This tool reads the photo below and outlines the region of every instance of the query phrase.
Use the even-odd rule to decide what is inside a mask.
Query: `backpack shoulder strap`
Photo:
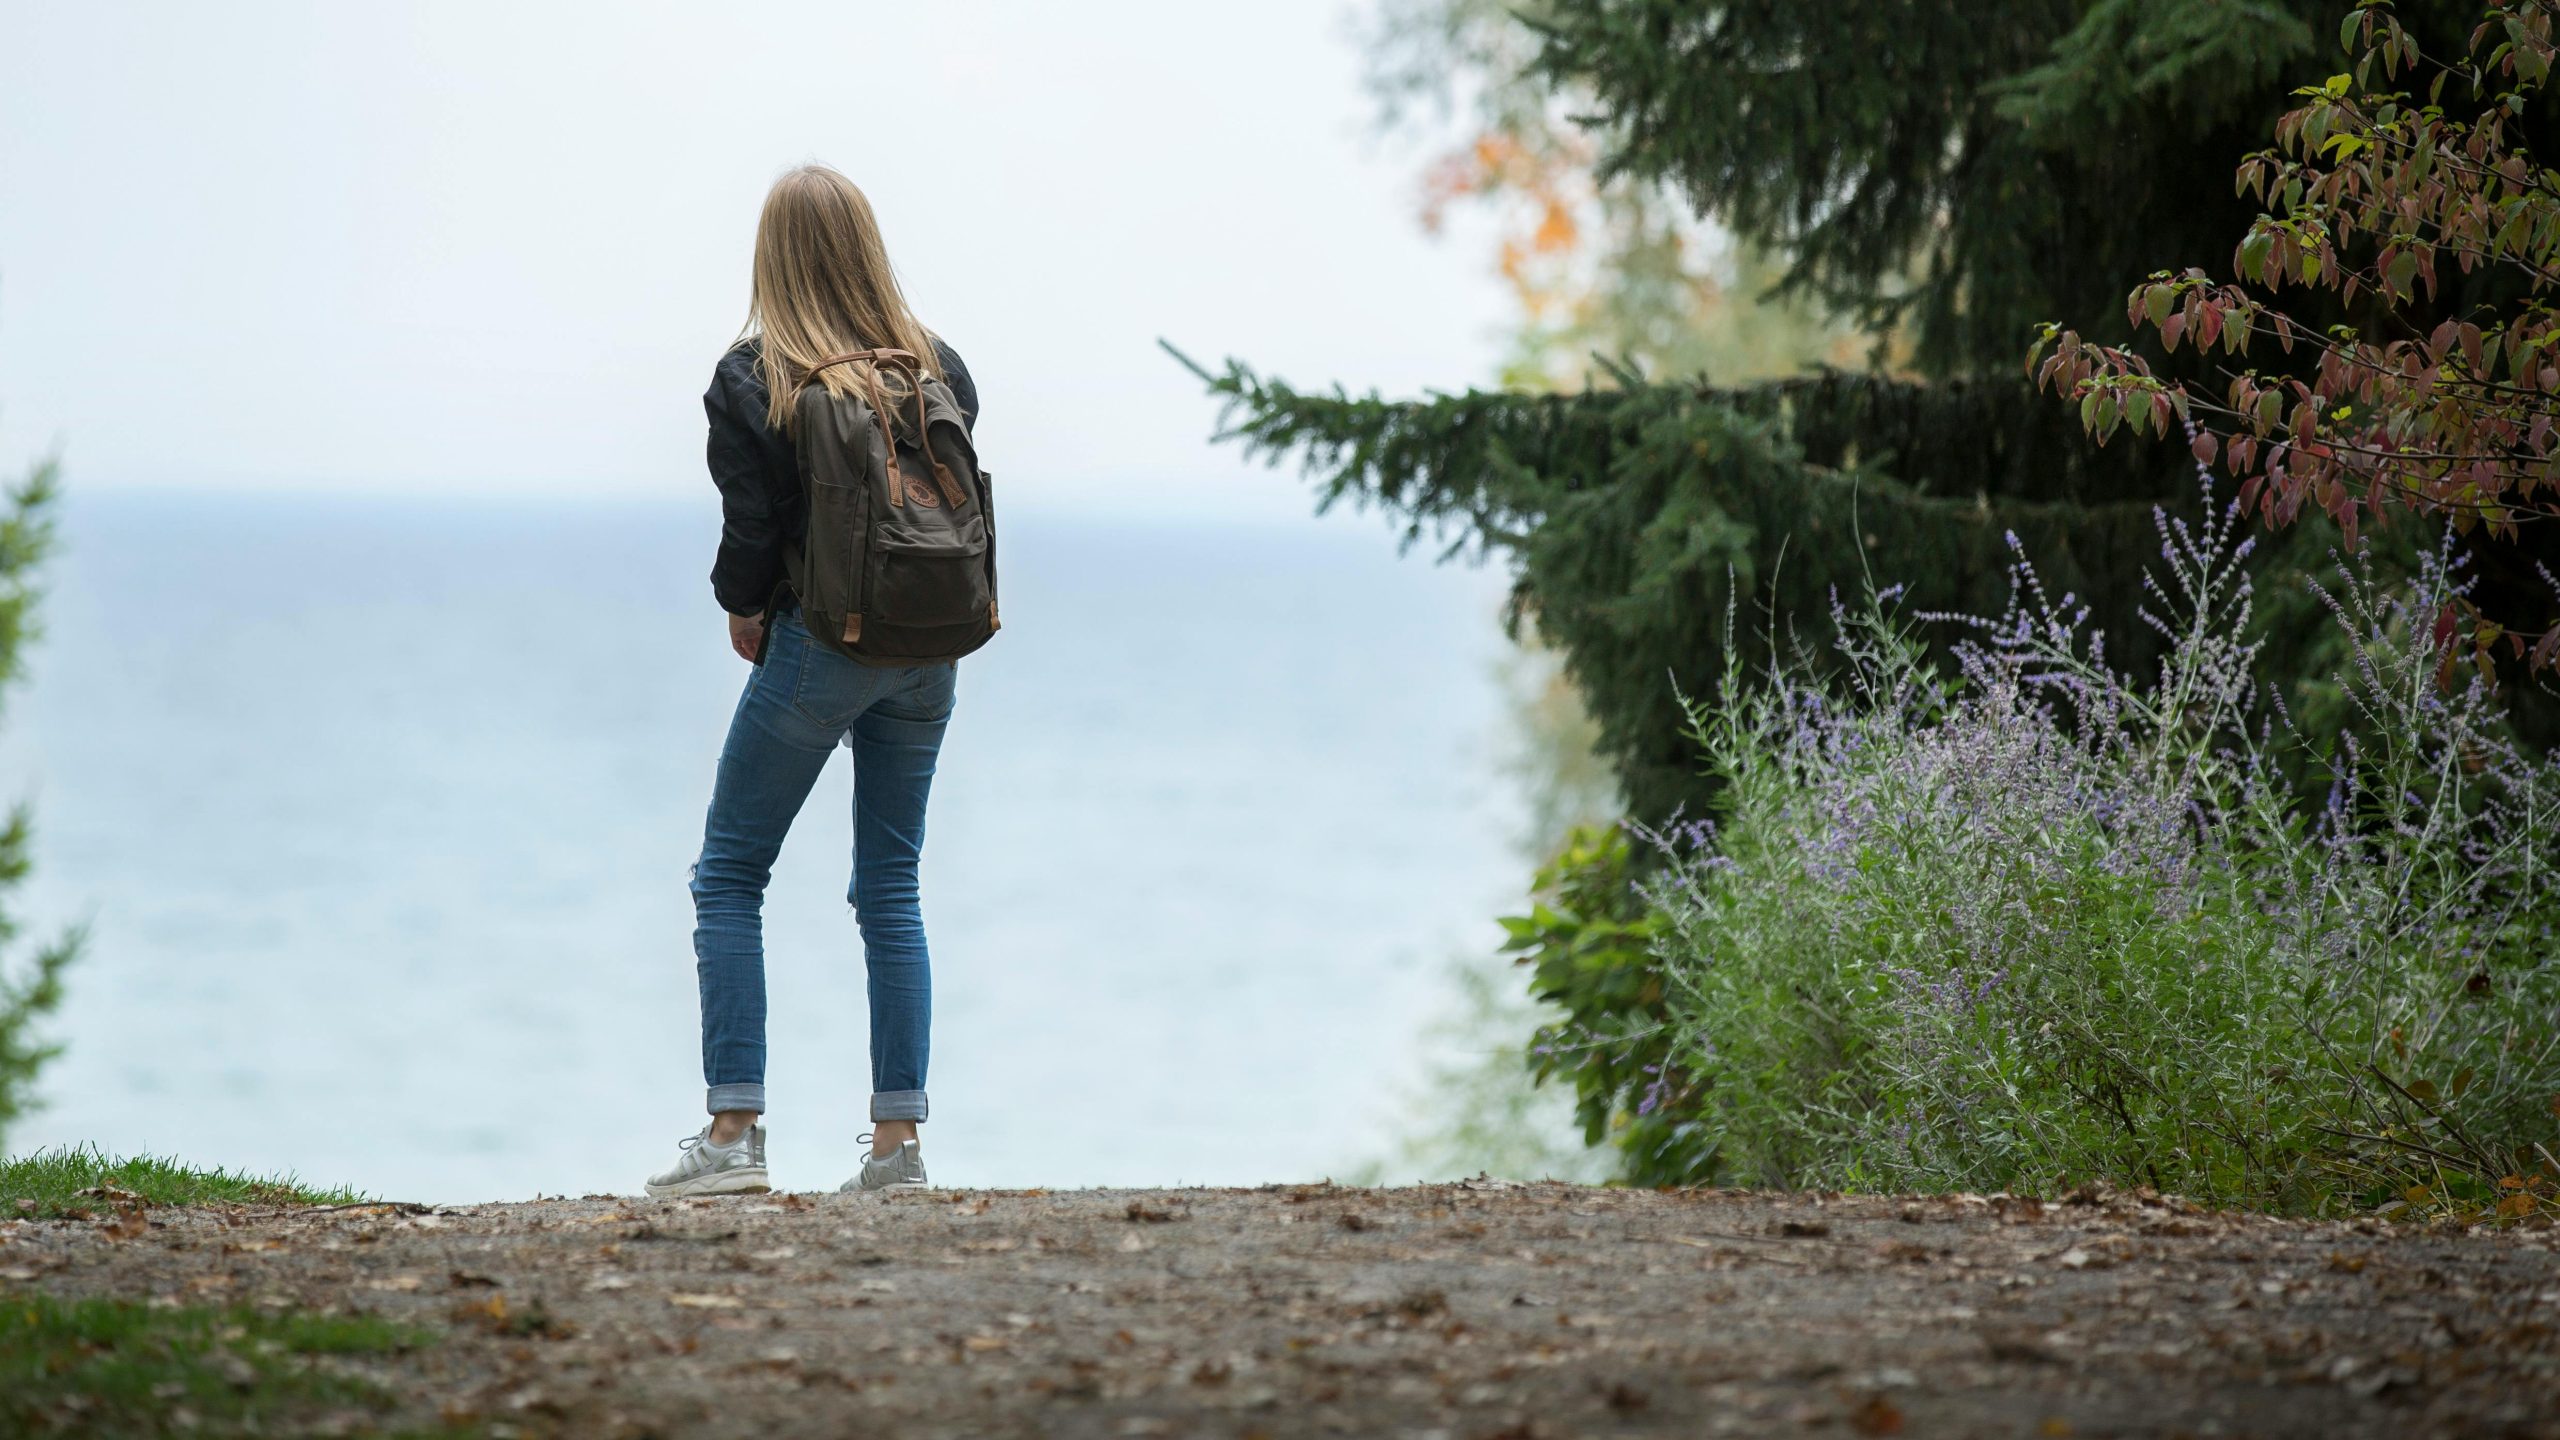
[[[818,381],[822,371],[843,363],[868,363],[872,368],[863,375],[866,396],[880,427],[886,454],[894,465],[897,449],[894,431],[878,380],[879,371],[884,368],[901,372],[914,405],[914,433],[917,449],[922,453],[947,503],[956,509],[964,503],[964,490],[926,440],[929,418],[924,390],[925,375],[917,356],[908,350],[886,347],[844,352],[821,360],[800,380],[803,388]]]

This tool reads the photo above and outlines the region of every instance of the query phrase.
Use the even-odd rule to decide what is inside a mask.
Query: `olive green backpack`
[[[867,665],[906,666],[955,660],[984,646],[999,626],[990,490],[954,394],[905,350],[875,349],[830,356],[802,381],[793,430],[808,506],[803,546],[786,554],[786,570],[809,632],[819,645]],[[860,394],[838,396],[816,381],[821,371],[847,362],[864,364]],[[907,384],[904,396],[891,397],[879,381],[882,370],[897,371]]]

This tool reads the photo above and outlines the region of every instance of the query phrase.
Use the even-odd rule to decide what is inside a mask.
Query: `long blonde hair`
[[[798,391],[821,360],[847,352],[886,347],[911,352],[927,375],[945,378],[933,336],[914,315],[905,300],[868,199],[850,179],[832,168],[812,163],[787,172],[774,183],[762,209],[754,250],[750,313],[742,337],[761,337],[759,370],[769,392],[768,424],[786,430],[796,414]],[[903,396],[907,391],[899,373],[858,362],[832,366],[818,374],[821,383],[834,394]]]

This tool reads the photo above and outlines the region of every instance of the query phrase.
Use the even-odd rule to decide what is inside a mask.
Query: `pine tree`
[[[1587,97],[1600,178],[1673,186],[1698,213],[1781,266],[1777,290],[1907,344],[1918,379],[1832,372],[1735,387],[1605,370],[1584,394],[1475,393],[1406,402],[1304,392],[1235,364],[1205,377],[1229,404],[1225,434],[1272,459],[1294,454],[1321,477],[1323,503],[1375,504],[1402,518],[1409,536],[1503,553],[1516,567],[1515,615],[1560,649],[1590,704],[1635,815],[1648,819],[1710,800],[1681,732],[1680,693],[1705,694],[1723,671],[1728,639],[1754,658],[1772,643],[1814,643],[1831,599],[1870,583],[1907,586],[1914,609],[1998,609],[2016,535],[2054,587],[2090,604],[2118,661],[2139,668],[2156,652],[2137,613],[2156,506],[2194,503],[2193,465],[2183,446],[2093,447],[2023,369],[2039,323],[2062,317],[2096,337],[2132,343],[2123,296],[2143,275],[2229,244],[2254,213],[2230,181],[2333,47],[2343,0],[1846,0],[1588,0],[1533,11],[1541,39],[1530,73]],[[2305,524],[2274,549],[2276,567],[2322,565],[2335,535]],[[2307,673],[2316,622],[2276,635],[2271,660]],[[2452,4],[2404,7],[2414,28],[2459,35],[2467,9]]]
[[[55,470],[48,462],[8,492],[0,509],[0,689],[22,676],[25,649],[34,637],[35,571],[52,548]],[[37,1042],[33,1024],[57,1007],[62,997],[62,975],[78,952],[81,937],[75,931],[38,947],[22,967],[0,968],[0,1137],[27,1108],[35,1074],[59,1049]],[[16,887],[30,870],[31,823],[28,809],[21,803],[0,826],[0,892]],[[0,912],[0,948],[18,938],[19,925]]]
[[[1667,181],[1744,240],[1787,257],[1783,287],[1878,328],[1906,327],[1918,369],[1932,375],[2012,373],[2041,320],[2118,311],[2129,280],[2229,242],[2251,213],[2228,184],[2238,157],[2258,147],[2344,7],[2338,0],[1859,0],[1810,6],[1781,0],[1591,0],[1548,15],[1538,73],[1593,93],[1606,172]]]

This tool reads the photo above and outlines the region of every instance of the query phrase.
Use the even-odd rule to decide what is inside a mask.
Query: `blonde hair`
[[[799,389],[823,360],[848,352],[882,348],[909,351],[926,374],[945,378],[934,338],[907,306],[867,197],[850,179],[832,168],[812,163],[787,172],[774,183],[762,209],[754,250],[750,312],[742,338],[761,337],[759,372],[769,392],[768,424],[785,431],[796,414]],[[817,372],[819,380],[833,394],[902,397],[908,392],[896,370],[854,361]]]

